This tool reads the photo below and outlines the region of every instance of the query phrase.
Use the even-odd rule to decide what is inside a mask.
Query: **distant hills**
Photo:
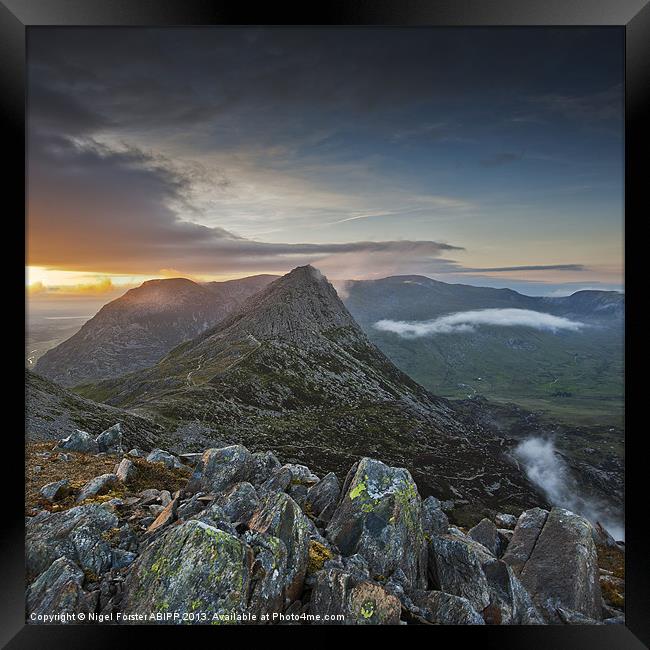
[[[452,398],[464,398],[479,395],[498,400],[518,403],[532,410],[539,410],[573,423],[622,425],[623,392],[624,294],[608,291],[579,291],[568,297],[529,297],[508,289],[498,289],[441,283],[423,276],[396,276],[378,280],[350,281],[345,286],[346,306],[374,343],[401,369],[436,394]],[[381,331],[374,326],[379,320],[410,321],[428,321],[450,314],[484,309],[522,309],[549,314],[586,324],[578,330],[549,331],[519,326],[479,325],[469,333],[459,330],[410,338],[388,331]]]
[[[451,398],[484,396],[497,401],[515,402],[531,410],[540,411],[571,424],[622,426],[624,294],[608,291],[580,291],[566,297],[529,297],[512,290],[443,283],[423,276],[411,275],[347,282],[342,292],[343,302],[366,334],[400,369],[435,394]],[[183,278],[149,281],[106,305],[76,333],[39,359],[36,372],[67,386],[112,378],[152,366],[179,344],[192,339],[213,327],[278,276],[262,275],[225,282],[197,283]],[[476,326],[471,333],[456,331],[409,338],[376,328],[377,321],[428,321],[448,315],[486,309],[514,309],[540,312],[589,325],[578,330],[548,331],[519,326]]]
[[[65,386],[71,386],[84,382],[113,377],[150,366],[155,363],[177,344],[196,336],[218,322],[250,296],[256,293],[277,276],[258,275],[225,282],[212,282],[200,284],[184,278],[153,280],[146,282],[107,304],[74,335],[46,353],[37,362],[38,373]]]

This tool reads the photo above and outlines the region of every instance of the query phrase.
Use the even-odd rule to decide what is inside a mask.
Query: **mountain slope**
[[[437,395],[453,398],[482,395],[492,399],[516,402],[529,409],[540,410],[573,424],[592,424],[599,422],[621,427],[623,400],[623,338],[624,296],[616,292],[582,291],[563,298],[529,297],[508,289],[495,289],[442,283],[422,276],[397,276],[374,281],[357,281],[346,283],[345,304],[373,342],[401,369]],[[555,332],[520,326],[481,325],[468,332],[458,330],[408,338],[393,332],[378,330],[374,324],[381,320],[410,321],[426,321],[450,314],[483,309],[525,309],[567,318],[588,325],[576,331],[560,330]]]
[[[215,324],[246,299],[264,287],[275,276],[262,275],[226,282],[213,282],[202,285],[187,279],[181,278],[148,281],[106,305],[75,334],[39,359],[36,368],[39,373],[66,386],[112,377],[153,365],[177,344],[194,337]]]
[[[201,427],[205,436],[225,442],[240,442],[256,449],[271,449],[324,471],[341,471],[359,456],[376,455],[412,470],[422,491],[496,505],[540,503],[541,499],[505,453],[508,444],[481,428],[458,423],[451,403],[435,397],[396,368],[368,339],[341,302],[332,285],[313,267],[300,267],[272,283],[213,328],[194,339],[178,346],[155,366],[119,378],[77,388],[81,394],[122,408],[135,408],[158,419],[168,430],[193,423]],[[180,434],[177,447],[188,447]]]
[[[146,449],[150,449],[161,441],[165,431],[149,419],[120,409],[84,399],[49,380],[25,369],[25,396],[26,400],[25,415],[25,437],[30,440],[52,440],[59,439],[77,428],[87,431],[93,435],[97,435],[118,422],[122,424],[124,443],[129,448],[136,446]]]

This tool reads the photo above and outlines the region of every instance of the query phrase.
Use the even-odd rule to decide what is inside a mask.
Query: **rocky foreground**
[[[162,451],[122,450],[122,431],[119,423],[95,437],[79,430],[56,443],[37,443],[29,446],[26,533],[27,579],[27,621],[34,623],[69,622],[139,623],[488,624],[596,624],[623,623],[623,549],[600,528],[568,510],[531,508],[519,514],[503,513],[465,529],[454,525],[453,502],[441,502],[432,496],[422,500],[409,471],[365,457],[351,467],[342,485],[334,472],[320,478],[304,465],[281,463],[272,452],[253,453],[238,445],[178,456]]]

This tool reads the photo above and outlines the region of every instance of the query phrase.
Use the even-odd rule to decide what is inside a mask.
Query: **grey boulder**
[[[557,608],[575,612],[589,619],[602,620],[601,594],[597,556],[591,524],[583,517],[561,508],[553,508],[546,518],[543,526],[538,533],[526,560],[521,567],[519,573],[520,580],[544,617],[549,622],[562,622]],[[517,532],[524,520],[520,517],[510,547],[521,537]],[[509,562],[510,546],[503,560]],[[515,556],[518,564],[522,555]]]
[[[77,429],[67,437],[58,441],[56,449],[86,453],[95,454],[99,452],[99,447],[96,441],[88,432]]]
[[[164,450],[158,449],[154,449],[146,456],[146,461],[152,463],[161,463],[166,467],[170,469],[179,469],[183,467],[183,465],[176,456]]]
[[[418,590],[411,595],[412,600],[419,610],[421,616],[427,621],[434,624],[455,625],[484,625],[485,623],[482,617],[472,606],[466,598],[438,591],[426,591]]]
[[[62,479],[62,480],[46,484],[40,490],[40,496],[44,499],[50,502],[54,502],[66,497],[70,491],[69,481],[66,479]]]
[[[219,449],[213,448],[205,451],[194,472],[188,484],[188,489],[195,492],[202,491],[220,493],[236,483],[249,480],[253,465],[252,454],[244,447],[240,445],[234,445]]]
[[[58,558],[64,557],[74,562],[84,570],[100,575],[110,567],[112,556],[110,545],[102,538],[102,533],[118,526],[118,519],[109,509],[97,504],[78,506],[64,511],[55,513],[43,512],[27,521],[26,526],[26,567],[28,576],[36,576],[44,571]]]
[[[531,599],[509,566],[504,562],[496,558],[483,546],[469,537],[458,537],[454,535],[442,535],[433,537],[429,546],[429,574],[432,588],[467,599],[473,609],[480,613],[487,624],[538,624],[543,623]]]
[[[322,523],[326,524],[330,521],[339,501],[340,495],[340,487],[338,479],[334,473],[330,472],[308,490],[306,495],[305,506],[306,512],[316,518]]]
[[[285,576],[286,597],[291,601],[296,600],[301,593],[307,568],[308,560],[310,525],[308,520],[297,504],[285,493],[269,494],[264,500],[258,511],[253,516],[248,524],[250,530],[266,534],[279,539],[284,543],[287,551],[287,569]]]
[[[121,462],[117,465],[115,470],[115,474],[120,482],[124,483],[128,483],[132,482],[135,478],[138,472],[135,463],[127,458],[123,458]]]
[[[256,452],[252,454],[252,464],[250,482],[257,487],[266,481],[276,470],[280,468],[281,464],[273,452],[269,451],[264,452]]]
[[[449,521],[447,516],[443,510],[441,502],[432,495],[422,501],[422,526],[425,534],[430,537],[436,534],[443,534],[447,533],[449,526]]]
[[[55,615],[88,613],[94,609],[93,598],[82,589],[84,575],[81,569],[66,557],[60,557],[30,585],[27,591],[26,598],[28,621],[31,616],[48,615]],[[71,622],[63,617],[59,622],[64,623]]]
[[[77,502],[80,503],[87,499],[95,496],[104,494],[109,491],[115,486],[118,481],[118,477],[115,474],[109,473],[95,477],[92,479],[82,487],[77,497]]]
[[[475,526],[468,531],[467,536],[483,545],[486,548],[496,557],[500,556],[501,546],[501,541],[496,527],[494,523],[485,517]]]
[[[237,483],[224,493],[218,496],[215,503],[222,508],[229,521],[233,522],[248,523],[253,514],[258,510],[260,503],[255,488],[248,482]]]
[[[528,560],[533,550],[540,533],[546,522],[549,512],[540,508],[533,508],[522,513],[518,520],[512,537],[504,554],[502,559],[511,566],[516,575],[519,575],[524,566]]]
[[[498,528],[507,529],[514,529],[516,525],[517,521],[517,517],[511,514],[506,513],[496,514],[495,523]]]
[[[96,441],[100,452],[122,452],[122,428],[120,423],[117,423],[97,436]]]

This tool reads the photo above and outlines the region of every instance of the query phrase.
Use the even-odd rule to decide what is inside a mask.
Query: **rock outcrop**
[[[43,486],[41,503],[60,512],[42,511],[27,519],[27,613],[109,614],[114,622],[183,624],[268,623],[303,623],[361,625],[418,623],[452,625],[577,624],[624,621],[619,602],[601,603],[593,527],[578,515],[556,508],[548,512],[537,508],[521,514],[503,557],[504,531],[485,518],[466,533],[449,521],[438,498],[431,496],[422,501],[410,472],[364,457],[349,470],[342,489],[334,473],[320,478],[309,467],[293,463],[281,464],[274,455],[251,453],[240,445],[206,450],[195,467],[187,488],[133,487],[157,467],[161,477],[174,472],[176,457],[158,449],[150,461],[130,455],[117,464],[118,473],[95,476],[80,488],[64,479]],[[623,580],[604,568],[599,579],[616,594],[624,589]],[[130,469],[126,463],[140,463],[143,473],[125,481],[119,478]],[[73,467],[77,452],[70,452],[70,458],[58,467]],[[69,507],[75,498],[84,497],[83,505]],[[607,547],[610,553],[621,553],[617,547]],[[104,459],[107,452],[99,452],[95,459]],[[79,455],[87,464],[91,455]]]

